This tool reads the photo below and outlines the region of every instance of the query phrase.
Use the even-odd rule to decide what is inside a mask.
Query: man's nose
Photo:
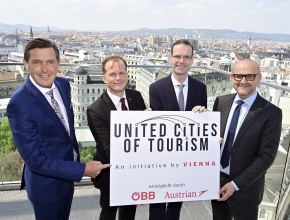
[[[245,76],[243,76],[243,78],[241,80],[242,83],[247,83],[248,82]]]
[[[48,70],[47,65],[46,64],[42,64],[41,67],[41,71],[43,72],[47,72]]]

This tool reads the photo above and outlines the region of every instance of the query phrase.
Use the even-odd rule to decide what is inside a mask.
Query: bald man
[[[237,93],[218,97],[215,101],[213,111],[221,112],[221,136],[223,140],[221,144],[221,153],[220,180],[221,188],[219,191],[220,199],[212,201],[213,217],[214,220],[231,220],[233,216],[235,220],[257,220],[258,216],[258,207],[262,200],[264,189],[266,171],[272,164],[276,156],[279,144],[282,122],[282,111],[276,106],[272,104],[260,96],[256,89],[262,77],[257,63],[249,59],[243,59],[234,66],[230,75],[233,86]]]

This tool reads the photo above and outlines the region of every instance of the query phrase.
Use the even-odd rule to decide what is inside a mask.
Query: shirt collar
[[[116,107],[117,107],[118,103],[119,103],[121,98],[125,98],[126,100],[126,91],[124,91],[124,93],[123,97],[120,97],[115,95],[111,93],[107,90],[108,95]]]
[[[56,88],[55,84],[53,81],[51,88],[47,88],[39,86],[34,80],[30,74],[29,78],[30,80],[35,86],[42,94],[45,94],[49,91]]]
[[[181,84],[174,78],[173,74],[171,74],[171,81],[172,79],[173,86],[177,86]],[[182,83],[184,86],[188,86],[188,76],[185,81]]]
[[[238,100],[241,100],[247,105],[251,107],[257,96],[257,90],[253,95],[249,97],[244,100],[242,100],[239,96],[237,92],[235,99],[234,100],[235,104]]]

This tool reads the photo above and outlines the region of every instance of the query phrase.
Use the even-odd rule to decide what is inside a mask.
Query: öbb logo
[[[133,198],[131,199],[135,201],[140,200],[154,200],[155,198],[155,192],[151,191],[149,192],[134,192],[131,197]]]

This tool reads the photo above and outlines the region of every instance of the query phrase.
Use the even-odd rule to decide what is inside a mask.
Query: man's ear
[[[26,70],[28,70],[28,64],[25,59],[23,59],[23,63]]]
[[[102,74],[102,79],[104,83],[107,83],[106,80],[105,76],[103,75]]]

